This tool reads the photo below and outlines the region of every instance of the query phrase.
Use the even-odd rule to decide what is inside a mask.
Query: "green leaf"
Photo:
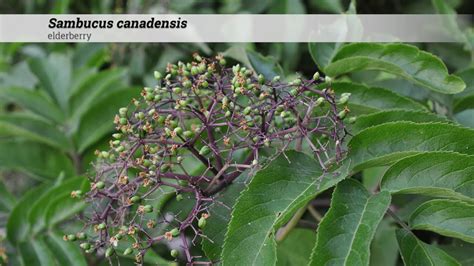
[[[416,236],[411,232],[407,230],[403,229],[399,229],[396,233],[398,242],[400,249],[400,253],[402,257],[404,264],[408,266],[415,265],[438,265],[442,266],[461,265],[455,259],[450,256],[440,249],[425,243],[416,238]]]
[[[368,265],[370,256],[370,244],[380,221],[381,221],[390,203],[391,198],[389,192],[381,192],[375,195],[370,195],[361,183],[351,179],[342,182],[337,185],[332,197],[330,209],[318,226],[316,243],[311,256],[311,261],[310,265],[325,265],[329,264],[338,265]]]
[[[282,242],[277,244],[277,266],[291,266],[308,265],[311,249],[312,244],[315,242],[316,236],[315,232],[311,230],[295,228],[289,234]]]
[[[344,9],[343,5],[341,0],[314,0],[310,1],[310,3],[317,8],[327,12],[336,13],[342,13]]]
[[[426,110],[426,108],[421,104],[414,101],[409,98],[399,95],[389,90],[381,88],[374,88],[365,86],[361,84],[357,84],[348,82],[333,82],[332,87],[337,94],[347,93],[351,93],[349,101],[349,105],[356,105],[365,107],[376,110],[386,109],[401,108],[407,110]]]
[[[425,122],[443,122],[450,123],[447,119],[438,115],[424,111],[418,111],[399,109],[393,109],[391,110],[386,110],[374,113],[362,115],[357,117],[356,121],[351,129],[351,133],[355,134],[364,129],[374,126],[390,122],[403,121],[408,121],[420,123]]]
[[[259,74],[261,74],[267,79],[271,79],[276,76],[280,76],[282,77],[284,76],[282,68],[274,58],[268,56],[266,57],[256,52],[251,50],[247,50],[247,55],[251,65],[255,71]]]
[[[70,84],[72,79],[72,67],[71,56],[64,54],[57,54],[53,53],[47,58],[33,58],[30,62],[30,69],[38,78],[43,89],[45,89],[52,98],[61,106],[62,110],[67,110]]]
[[[22,88],[4,88],[0,90],[0,97],[8,100],[18,105],[23,108],[28,110],[36,114],[40,115],[53,121],[59,123],[64,120],[64,116],[62,112],[49,98],[37,91],[30,90]]]
[[[474,128],[474,108],[472,109],[468,109],[456,114],[455,117],[454,117],[457,122],[465,126],[469,127]]]
[[[35,202],[29,203],[32,205],[31,210],[28,215],[28,221],[31,225],[32,234],[37,234],[47,227],[51,227],[58,222],[64,220],[85,207],[85,203],[83,201],[76,199],[72,199],[70,196],[70,192],[84,187],[84,191],[87,191],[83,184],[85,183],[86,179],[82,177],[74,177],[55,187],[51,187],[47,192],[42,194]]]
[[[30,190],[24,195],[15,207],[11,213],[8,219],[7,226],[7,236],[10,242],[17,244],[26,238],[29,228],[27,217],[29,211],[34,201],[41,197],[42,193],[48,190],[49,184],[45,183]]]
[[[461,265],[466,266],[470,266],[474,264],[474,255],[471,250],[474,250],[474,244],[467,243],[463,241],[453,241],[453,243],[437,245],[440,248],[448,254],[460,262]]]
[[[4,168],[23,171],[41,180],[56,178],[62,171],[67,175],[73,175],[75,171],[71,161],[65,154],[58,150],[46,145],[31,141],[3,139],[5,140],[0,140],[0,150],[5,151],[16,151],[7,153],[2,151],[0,154],[0,168]]]
[[[422,86],[435,91],[447,94],[453,94],[461,92],[466,86],[462,80],[458,77],[453,75],[449,75],[447,68],[440,59],[429,53],[420,50],[414,46],[403,44],[386,44],[364,43],[355,43],[343,46],[332,60],[331,64],[326,67],[325,71],[328,76],[335,77],[356,71],[367,70],[377,70],[387,72],[398,76],[418,85]]]
[[[316,64],[318,68],[322,71],[329,65],[333,58],[336,54],[339,48],[341,47],[342,43],[308,43],[308,49],[310,53],[311,57]]]
[[[203,234],[207,236],[202,241],[202,248],[208,258],[212,260],[219,260],[220,255],[224,244],[225,234],[227,230],[229,222],[231,218],[231,208],[234,204],[237,198],[245,187],[244,181],[240,178],[234,182],[228,188],[217,195],[217,199],[219,202],[209,207],[209,211],[211,216],[208,220],[207,225],[203,230]],[[244,174],[240,176],[247,178]]]
[[[7,212],[11,211],[16,203],[16,199],[8,190],[4,183],[4,182],[0,176],[0,212],[2,211]]]
[[[126,72],[122,69],[111,69],[113,70],[104,71],[97,73],[89,77],[78,86],[76,90],[72,92],[70,102],[73,120],[77,120],[96,103],[108,97],[113,92],[121,89],[126,85],[125,76]]]
[[[381,265],[388,266],[393,266],[397,265],[399,250],[395,232],[397,228],[390,219],[383,219],[380,223],[371,244],[370,253],[370,265],[375,266]]]
[[[474,156],[467,155],[451,152],[430,152],[420,154],[405,158],[397,162],[386,171],[381,184],[381,189],[393,193],[420,194],[428,196],[441,197],[474,201]]]
[[[469,129],[450,124],[438,123],[422,123],[418,124],[411,122],[391,122],[368,128],[361,131],[348,142],[349,150],[348,157],[353,161],[353,170],[356,171],[369,167],[385,165],[389,164],[404,157],[427,151],[452,151],[467,154],[474,154],[474,130]]]
[[[43,143],[51,146],[63,151],[67,151],[72,150],[72,145],[65,135],[52,124],[49,122],[27,113],[10,113],[6,115],[0,115],[0,136],[5,137],[22,137],[26,139]]]
[[[222,254],[223,265],[273,265],[276,261],[276,245],[274,235],[276,229],[289,219],[292,214],[317,195],[342,180],[346,175],[346,169],[341,170],[337,176],[324,176],[318,188],[319,181],[323,173],[319,165],[311,158],[304,154],[291,151],[286,153],[288,159],[282,155],[277,158],[266,168],[255,175],[246,190],[242,192],[233,209],[232,216],[226,236]]]
[[[410,217],[409,221],[411,228],[419,230],[426,230],[435,232],[442,235],[461,239],[467,242],[474,243],[474,204],[458,200],[440,199],[436,199],[424,203],[417,208]]]
[[[78,150],[81,154],[90,146],[94,144],[102,138],[108,133],[112,132],[114,128],[113,119],[119,108],[130,104],[130,100],[135,97],[139,97],[140,89],[131,88],[127,88],[112,93],[107,97],[98,102],[85,113],[82,117],[79,126],[76,130],[75,137],[78,146]]]
[[[45,242],[47,243],[49,248],[53,251],[56,259],[59,265],[87,266],[87,263],[81,251],[76,243],[65,241],[62,238],[61,234],[55,231],[48,233],[48,235],[44,237]]]

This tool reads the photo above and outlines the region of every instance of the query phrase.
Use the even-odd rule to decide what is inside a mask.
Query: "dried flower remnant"
[[[317,90],[326,80],[317,73],[310,79],[299,78],[291,82],[281,82],[279,76],[269,80],[251,70],[239,65],[227,68],[224,57],[204,58],[195,53],[193,62],[187,63],[169,64],[164,75],[159,72],[153,73],[159,84],[153,88],[144,88],[140,98],[134,99],[130,105],[120,109],[114,120],[117,131],[110,142],[111,149],[107,151],[97,151],[96,175],[92,178],[92,189],[85,197],[91,206],[86,223],[97,233],[80,245],[88,252],[106,249],[106,255],[111,256],[116,253],[115,248],[122,239],[130,239],[134,243],[125,250],[125,254],[134,254],[140,263],[147,250],[155,243],[180,240],[181,248],[171,250],[171,257],[183,257],[189,265],[196,259],[189,250],[197,238],[204,237],[202,230],[211,218],[207,208],[216,201],[215,194],[229,185],[245,171],[251,175],[278,155],[289,149],[305,149],[313,154],[324,170],[341,161],[344,152],[342,146],[346,131],[342,121],[349,110],[343,106],[347,103],[348,93],[337,101],[334,92],[329,88]],[[159,218],[158,211],[150,203],[150,196],[159,192],[165,187],[175,189],[177,202],[185,196],[193,199],[193,208],[182,220],[167,221]],[[73,197],[83,196],[75,191]]]

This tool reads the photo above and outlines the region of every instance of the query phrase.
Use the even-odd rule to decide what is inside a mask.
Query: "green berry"
[[[106,224],[104,223],[102,223],[98,225],[97,228],[97,229],[102,230],[106,228]]]
[[[183,131],[181,127],[177,127],[173,130],[174,132],[175,133],[179,135],[183,133]]]
[[[340,111],[338,115],[338,116],[341,120],[345,118],[347,114],[348,113],[344,110],[342,111]]]
[[[349,99],[349,97],[344,97],[344,96],[340,98],[338,102],[339,104],[343,105],[347,103]]]
[[[129,247],[130,248],[125,249],[125,252],[124,250],[123,255],[129,255],[133,253],[133,249]]]
[[[72,234],[68,235],[67,236],[67,240],[70,241],[76,241],[77,239],[76,235]]]
[[[135,203],[137,203],[141,201],[141,197],[139,196],[134,196],[130,198],[130,202]]]
[[[105,187],[105,183],[102,181],[100,181],[96,183],[95,186],[97,189],[103,189]]]
[[[122,135],[121,133],[114,133],[112,136],[114,137],[112,138],[119,139],[123,136]]]
[[[313,80],[319,80],[320,76],[319,72],[315,72],[313,76]]]
[[[145,205],[143,208],[146,213],[149,213],[153,211],[153,206],[149,205]]]
[[[262,85],[265,83],[265,77],[261,74],[259,74],[258,79],[258,83]]]
[[[211,150],[210,149],[208,146],[204,146],[200,149],[199,154],[200,155],[204,156],[208,154],[209,154]]]
[[[158,71],[154,71],[154,75],[155,79],[160,80],[162,79],[162,74]]]
[[[85,250],[89,250],[91,248],[91,244],[86,242],[85,243],[81,243],[80,246],[81,248]]]
[[[276,82],[280,81],[280,76],[276,76],[273,78],[273,82]]]
[[[207,220],[203,217],[201,217],[198,221],[198,227],[202,229],[203,228],[206,226],[207,222]]]
[[[83,240],[87,239],[87,235],[83,232],[80,232],[76,234],[77,239],[82,240]]]
[[[189,138],[193,137],[194,135],[195,134],[191,131],[184,131],[183,134],[184,137]]]
[[[179,231],[180,232],[178,228],[173,228],[170,232],[173,237],[175,237],[179,235]]]
[[[219,63],[221,66],[225,66],[226,64],[226,60],[222,58],[222,59],[219,60]]]
[[[354,117],[350,117],[348,120],[348,122],[352,124],[356,122],[357,118],[358,117],[352,116]]]
[[[128,121],[127,119],[122,117],[121,119],[120,117],[119,123],[122,125],[127,125]]]
[[[120,116],[124,117],[125,115],[126,117],[128,109],[125,107],[123,107],[119,109],[119,112]]]
[[[194,66],[191,68],[191,75],[195,75],[199,74],[199,70],[198,67]]]
[[[178,202],[183,200],[184,199],[182,195],[183,194],[177,194],[176,197],[176,201],[178,201]]]
[[[316,100],[315,105],[316,106],[318,106],[324,103],[325,99],[324,97],[320,97]]]
[[[253,109],[249,106],[247,107],[243,110],[244,115],[246,115],[250,114],[250,113],[252,110]]]
[[[172,249],[170,252],[170,255],[174,258],[176,258],[179,254],[179,253],[176,249]]]
[[[297,86],[301,85],[302,82],[301,79],[295,79],[293,82],[293,84]]]
[[[191,88],[192,86],[192,82],[189,80],[187,80],[182,83],[185,88]]]
[[[108,258],[114,254],[115,250],[111,247],[107,248],[105,253],[105,257]]]
[[[290,89],[290,93],[292,96],[296,96],[298,94],[298,90],[296,89],[292,89],[291,91]]]
[[[182,92],[182,88],[180,87],[175,87],[172,89],[173,93],[178,94]]]

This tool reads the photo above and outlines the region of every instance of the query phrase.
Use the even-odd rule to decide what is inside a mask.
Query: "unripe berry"
[[[106,228],[106,224],[104,223],[99,223],[101,224],[97,225],[97,229],[100,230],[102,230]]]
[[[182,83],[185,88],[191,88],[192,86],[192,82],[189,80],[187,80]]]
[[[153,207],[150,205],[145,205],[143,208],[144,212],[149,213],[151,213],[153,211]]]
[[[183,200],[184,199],[182,195],[183,194],[177,194],[176,197],[176,201],[178,201],[178,202]]]
[[[301,79],[296,79],[293,81],[293,85],[297,86],[301,85],[302,82]]]
[[[113,255],[115,251],[114,250],[112,247],[108,247],[110,248],[107,248],[105,253],[105,257],[108,258]]]
[[[129,255],[133,253],[133,249],[129,247],[130,248],[125,249],[125,252],[124,250],[123,255]]]
[[[324,103],[325,99],[324,97],[320,97],[316,100],[315,105],[316,106],[318,106]]]
[[[193,132],[188,130],[189,131],[184,131],[183,134],[184,137],[189,138],[193,137],[194,135],[194,133]]]
[[[280,76],[276,76],[273,78],[273,82],[276,82],[280,81]]]
[[[85,243],[81,243],[80,246],[81,248],[85,250],[89,250],[91,248],[91,244],[86,242]]]
[[[313,80],[319,80],[320,76],[319,72],[315,72],[313,76]]]
[[[96,183],[95,186],[97,189],[103,189],[105,187],[105,183],[102,181],[100,181]]]
[[[130,198],[130,202],[133,203],[141,202],[139,201],[141,200],[140,196],[134,196]]]
[[[124,117],[125,115],[126,117],[128,109],[125,107],[123,107],[119,109],[119,112],[120,116]]]
[[[179,254],[179,253],[176,249],[172,249],[170,252],[170,255],[174,258],[176,258]]]
[[[77,237],[75,235],[71,234],[69,235],[67,235],[67,240],[70,241],[76,241],[77,239]]]
[[[208,146],[204,146],[200,149],[199,154],[203,156],[204,156],[210,153],[211,150],[210,149]]]
[[[178,94],[182,92],[182,88],[180,87],[175,87],[172,89],[173,93]]]
[[[226,60],[223,58],[219,60],[219,64],[222,66],[225,66],[226,64]]]
[[[122,135],[121,133],[114,133],[112,136],[114,137],[112,138],[119,139],[123,136]]]
[[[127,125],[128,121],[127,119],[122,117],[121,119],[120,117],[119,123],[122,125]]]
[[[77,239],[81,240],[85,240],[87,237],[87,235],[83,232],[78,232],[76,235]]]
[[[243,111],[244,115],[246,115],[250,114],[250,113],[252,109],[249,105],[248,107],[246,107]]]
[[[170,232],[173,237],[175,237],[179,235],[179,229],[177,228],[173,228]]]
[[[162,74],[158,71],[154,71],[154,75],[155,79],[160,80],[162,79]]]
[[[173,130],[175,134],[179,135],[183,133],[183,131],[181,127],[177,127]]]
[[[198,227],[202,229],[203,228],[206,226],[207,222],[206,218],[205,217],[201,217],[198,221]]]
[[[198,67],[194,66],[191,68],[191,75],[195,75],[199,74],[199,72]]]
[[[354,117],[350,117],[348,120],[348,122],[352,124],[356,122],[357,118],[356,116],[352,116]]]

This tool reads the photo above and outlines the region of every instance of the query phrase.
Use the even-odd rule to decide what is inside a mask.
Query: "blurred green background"
[[[89,173],[94,151],[108,146],[108,137],[113,130],[113,118],[116,110],[137,96],[142,86],[153,86],[153,70],[164,70],[168,62],[188,61],[194,51],[208,57],[221,52],[232,62],[239,62],[255,69],[267,68],[290,79],[296,71],[308,77],[318,69],[306,44],[289,43],[255,44],[212,44],[200,43],[178,44],[65,44],[2,43],[0,47],[0,264],[21,265],[49,264],[70,265],[100,264],[106,262],[94,257],[85,257],[75,244],[62,241],[62,233],[82,225],[69,219],[84,208],[84,204],[69,198],[70,191],[82,185],[87,186],[81,176]],[[305,14],[344,13],[349,7],[350,1],[336,0],[222,0],[206,1],[200,0],[166,1],[86,0],[82,1],[6,0],[0,2],[0,14],[37,13],[85,13],[112,13],[116,14],[137,13],[152,14],[175,13],[230,13]],[[395,79],[379,79],[371,73],[361,73],[350,78],[364,84],[382,86],[426,104],[435,112],[447,114],[467,126],[474,127],[474,101],[472,97],[455,110],[443,110],[443,103],[453,100],[444,95],[431,94]],[[442,1],[420,0],[368,0],[354,2],[357,13],[372,14],[395,13],[473,13],[474,0],[448,0]],[[440,57],[452,72],[460,74],[471,89],[474,82],[473,55],[474,35],[472,29],[456,29],[452,34],[462,34],[464,43],[422,44],[415,45]],[[166,258],[160,258],[158,251],[155,257],[149,256],[149,263],[166,264]],[[44,254],[55,254],[57,262],[50,261]],[[133,260],[123,258],[122,265],[132,264]],[[333,43],[320,46],[334,47]]]

